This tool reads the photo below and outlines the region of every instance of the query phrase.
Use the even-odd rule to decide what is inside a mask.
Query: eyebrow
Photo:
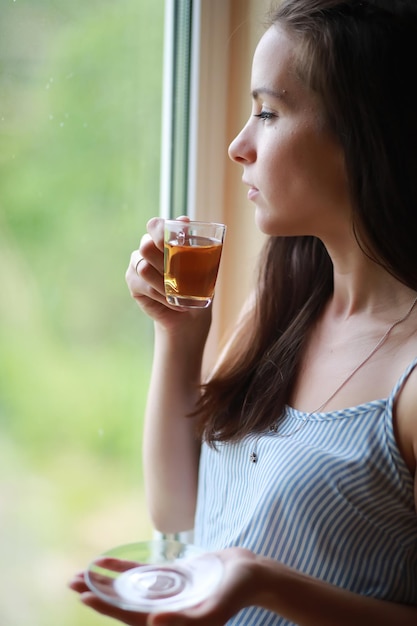
[[[276,99],[284,99],[287,95],[287,91],[284,89],[280,90],[276,90],[265,87],[260,88],[252,90],[251,95],[254,100],[259,100],[260,96],[264,94],[272,97]]]

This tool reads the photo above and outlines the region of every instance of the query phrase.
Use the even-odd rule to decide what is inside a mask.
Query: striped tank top
[[[410,373],[417,365],[417,357],[403,374],[388,398],[369,402],[352,408],[309,415],[287,407],[278,431],[265,433],[257,441],[258,462],[253,464],[249,459],[258,436],[251,436],[238,443],[219,443],[216,451],[203,443],[200,464],[198,499],[195,523],[195,543],[208,550],[216,550],[233,546],[240,546],[284,563],[302,572],[356,593],[398,603],[417,604],[417,518],[413,494],[413,480],[396,444],[393,427],[393,407],[396,396]],[[259,607],[251,607],[241,611],[228,622],[228,626],[289,626],[293,623]]]

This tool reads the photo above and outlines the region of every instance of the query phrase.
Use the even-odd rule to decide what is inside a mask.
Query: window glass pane
[[[151,531],[143,502],[140,454],[141,422],[150,367],[152,325],[131,300],[123,278],[131,250],[137,247],[148,218],[159,212],[160,136],[164,0],[2,0],[0,26],[0,554],[0,622],[8,626],[90,626],[104,621],[86,609],[65,586],[69,577],[98,553],[113,546],[148,537]]]

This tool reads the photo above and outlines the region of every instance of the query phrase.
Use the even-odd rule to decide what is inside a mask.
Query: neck
[[[379,265],[366,257],[361,251],[360,254],[353,254],[343,257],[343,262],[338,255],[332,257],[334,268],[334,290],[329,309],[335,318],[346,319],[357,314],[380,315],[386,320],[398,318],[411,302],[417,293],[394,277]]]

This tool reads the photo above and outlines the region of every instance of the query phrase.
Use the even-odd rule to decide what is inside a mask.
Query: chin
[[[271,236],[277,236],[286,235],[285,228],[283,224],[277,219],[277,217],[269,214],[264,210],[256,206],[255,219],[255,223],[260,232],[266,235]]]
[[[303,236],[307,234],[305,224],[301,224],[293,220],[289,220],[274,213],[270,212],[256,205],[255,218],[255,223],[260,232],[268,236],[284,237]]]
[[[271,220],[271,218],[264,209],[259,208],[259,206],[256,206],[255,214],[254,218],[255,224],[261,233],[268,235],[272,235],[271,229],[274,225],[274,220]]]

